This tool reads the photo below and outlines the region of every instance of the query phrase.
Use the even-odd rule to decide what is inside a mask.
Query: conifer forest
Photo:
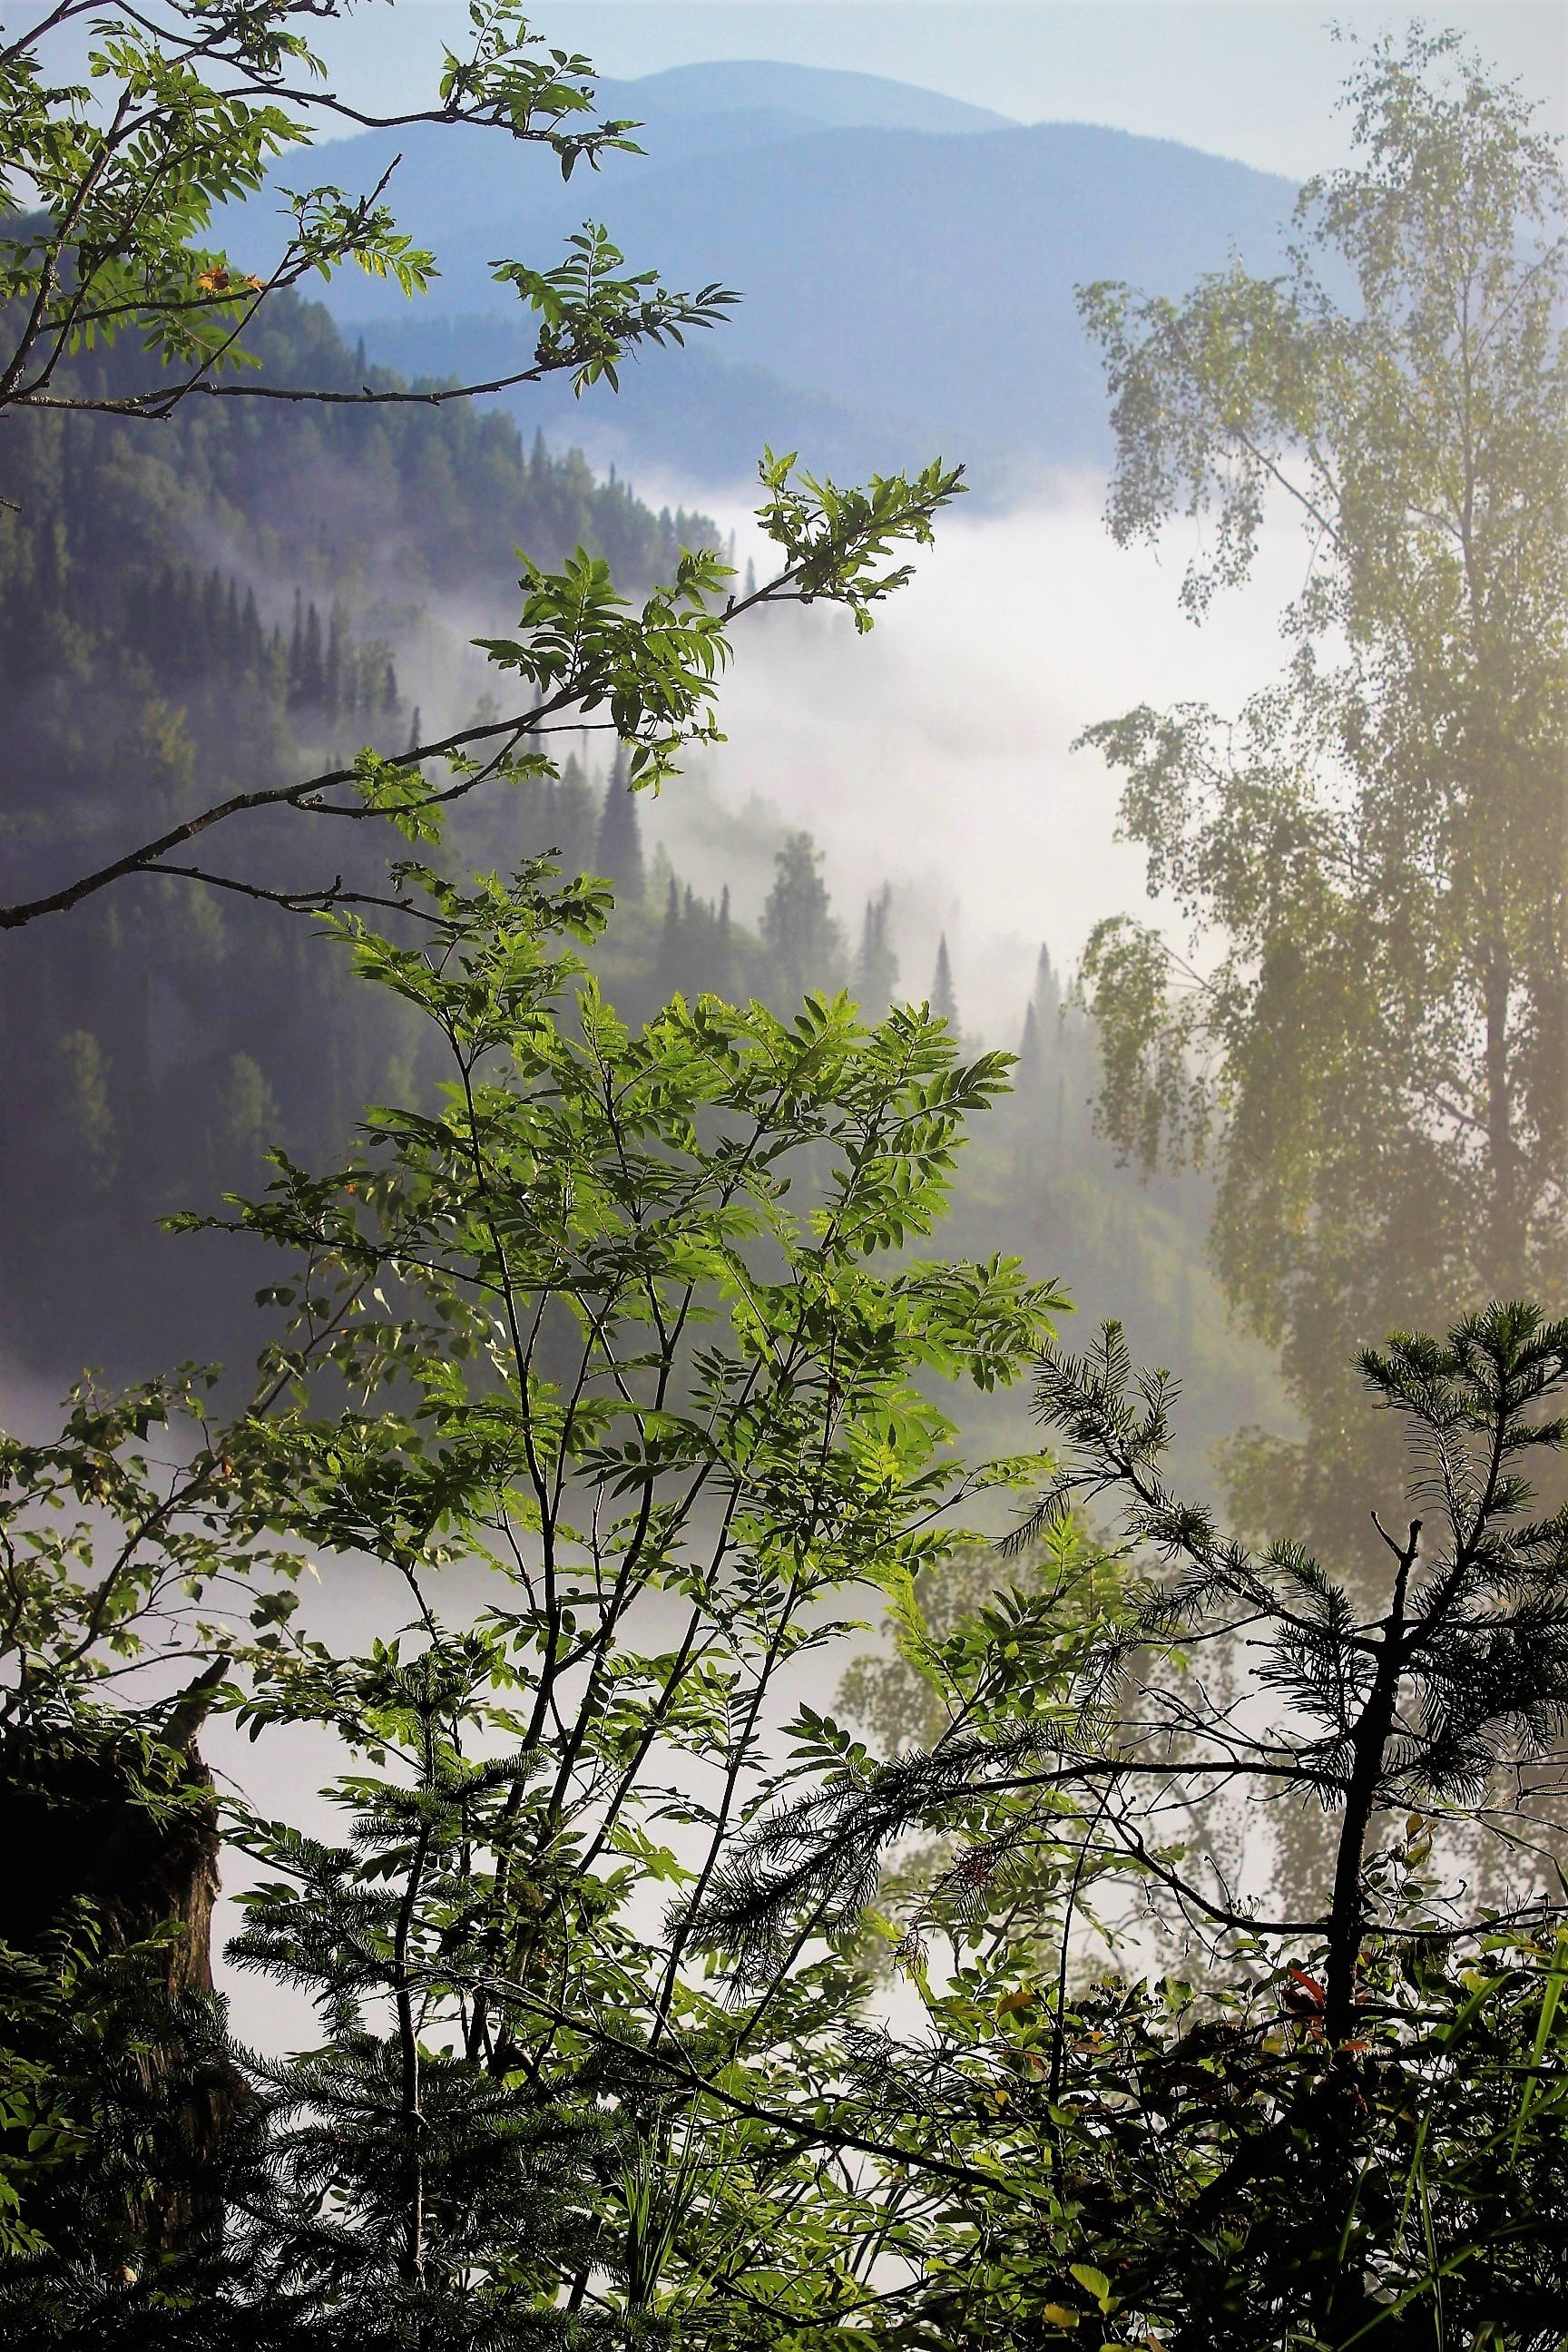
[[[0,2344],[35,2352],[1568,2352],[1568,247],[1559,100],[1461,26],[1356,7],[1333,37],[1279,10],[1037,6],[859,10],[625,7],[519,1],[5,0],[0,65]],[[1224,155],[1173,110],[1150,136],[1127,93],[1206,20],[1296,102],[1321,166],[1285,175],[1237,98]],[[1047,50],[1100,71],[1104,119],[1022,120]],[[1083,627],[1027,625],[1037,590]]]

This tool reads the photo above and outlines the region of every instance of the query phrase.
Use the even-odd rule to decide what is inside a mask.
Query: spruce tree
[[[601,2239],[580,2188],[584,2176],[613,2168],[615,2121],[569,2088],[557,2097],[475,2045],[473,1984],[494,1975],[497,1957],[537,1930],[537,1866],[521,1793],[541,1776],[537,1755],[510,1753],[474,1762],[464,1751],[484,1729],[497,1654],[493,1635],[450,1635],[407,1659],[395,1643],[340,1671],[339,1720],[344,1737],[382,1769],[359,1774],[334,1792],[350,1819],[344,1842],[330,1845],[257,1818],[247,1839],[258,1857],[284,1874],[251,1894],[231,1958],[309,1995],[321,2014],[323,2047],[255,2068],[271,2129],[267,2179],[237,2230],[266,2300],[307,2330],[330,2312],[337,2340],[368,2352],[436,2342],[486,2352],[534,2352],[550,2336],[544,2318],[558,2280],[592,2264]]]
[[[629,787],[629,757],[624,745],[618,747],[606,785],[599,822],[596,849],[596,869],[616,887],[617,898],[623,905],[641,906],[647,893],[647,876],[637,797]]]
[[[727,996],[731,987],[731,894],[727,883],[722,889],[715,924],[712,963],[713,967],[710,984],[714,992]]]
[[[567,758],[555,794],[554,831],[546,847],[552,851],[563,876],[567,878],[592,868],[601,821],[593,793],[574,753]]]
[[[943,1019],[955,1035],[959,1034],[961,1026],[953,985],[947,941],[943,932],[940,940],[931,995],[931,1009],[937,1017]]]
[[[885,881],[879,892],[866,902],[860,944],[852,978],[852,990],[862,1010],[878,1017],[893,999],[898,983],[899,967],[889,936],[891,908],[891,886]]]
[[[775,857],[775,880],[762,916],[762,935],[773,961],[776,992],[786,1000],[812,990],[829,990],[838,984],[845,950],[841,928],[832,914],[828,894],[819,870],[824,857],[808,832],[789,834]]]
[[[312,599],[307,606],[300,666],[300,702],[303,709],[317,712],[322,708],[325,677],[322,635],[320,614]]]
[[[1042,1061],[1039,1029],[1035,1004],[1032,1001],[1026,1011],[1016,1070],[1015,1074],[1015,1092],[1020,1098],[1036,1099],[1039,1091]]]
[[[658,994],[668,996],[680,986],[682,953],[680,891],[675,876],[670,873],[656,965],[656,982]]]
[[[225,604],[222,580],[216,567],[204,579],[200,595],[200,656],[191,666],[208,677],[222,668],[226,652],[224,620]]]
[[[303,699],[304,668],[304,630],[302,593],[297,586],[294,593],[292,625],[289,646],[287,698],[290,709],[299,708]]]
[[[341,603],[334,601],[330,621],[322,675],[322,708],[328,719],[337,718],[343,702],[346,647],[346,628]]]
[[[1042,1028],[1059,1013],[1063,1000],[1062,985],[1054,965],[1048,945],[1043,942],[1040,948],[1037,961],[1034,1002]]]

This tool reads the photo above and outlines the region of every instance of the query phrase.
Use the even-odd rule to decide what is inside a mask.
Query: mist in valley
[[[256,95],[296,106],[249,17],[162,0],[127,42],[196,41],[196,79],[142,88],[151,127],[103,176],[132,106],[34,83],[29,43],[77,70],[92,39],[70,4],[0,53],[26,202],[0,316],[19,353],[0,377],[0,1801],[21,1859],[0,1892],[0,2322],[45,2315],[39,2352],[239,2340],[266,2352],[925,2345],[1250,2352],[1261,2342],[1562,2352],[1568,1928],[1568,526],[1561,22],[1526,5],[1436,32],[1368,4],[1336,48],[1300,8],[561,5],[648,152],[578,156],[593,72],[484,1],[327,18],[316,155],[213,165],[235,127],[186,108],[214,50]],[[215,203],[219,255],[119,183],[159,142]],[[128,305],[100,203],[145,270],[135,337],[80,328],[80,304]],[[197,344],[242,315],[253,399]],[[478,45],[416,109],[444,40]],[[440,248],[433,278],[379,203]]]

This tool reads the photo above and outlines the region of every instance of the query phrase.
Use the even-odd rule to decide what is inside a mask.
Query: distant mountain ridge
[[[1017,126],[1016,119],[917,86],[863,73],[762,60],[719,60],[682,66],[628,80],[604,80],[596,88],[600,114],[634,116],[650,128],[731,113],[767,114],[821,128],[898,128],[942,133],[979,133]]]
[[[660,467],[708,486],[736,480],[763,440],[808,449],[817,462],[848,470],[937,453],[968,459],[981,490],[1003,498],[1046,469],[1100,465],[1109,449],[1102,375],[1076,316],[1075,286],[1115,277],[1171,295],[1237,253],[1254,268],[1276,266],[1295,189],[1289,181],[1177,144],[1080,122],[1024,125],[903,84],[796,66],[710,64],[599,88],[602,111],[641,118],[644,158],[613,156],[599,174],[551,182],[535,158],[431,127],[358,137],[316,150],[315,171],[353,191],[371,186],[401,151],[394,193],[400,215],[437,248],[443,276],[430,296],[410,307],[389,287],[341,277],[325,298],[343,325],[364,335],[369,353],[413,374],[500,373],[528,362],[532,337],[488,274],[503,253],[544,258],[587,215],[603,219],[633,264],[656,266],[670,284],[728,283],[745,298],[722,330],[687,353],[655,354],[626,372],[620,400],[597,392],[579,404],[559,383],[520,396],[517,413],[580,440],[596,460]]]

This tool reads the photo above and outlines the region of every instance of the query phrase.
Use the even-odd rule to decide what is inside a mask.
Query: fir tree
[[[554,825],[550,845],[565,878],[592,868],[596,850],[599,814],[595,798],[576,755],[567,758],[555,795]]]
[[[1041,1076],[1041,1054],[1039,1026],[1035,1003],[1031,1002],[1026,1011],[1015,1081],[1015,1091],[1018,1097],[1033,1100],[1038,1092]]]
[[[622,904],[641,905],[647,894],[647,879],[637,801],[629,785],[629,759],[624,745],[618,748],[606,786],[599,822],[596,852],[597,870],[615,886]]]
[[[344,703],[343,690],[346,659],[353,659],[346,646],[346,627],[341,604],[335,601],[331,611],[322,677],[322,709],[329,719],[337,717]],[[352,695],[348,705],[352,709]]]
[[[681,913],[679,887],[673,872],[669,879],[656,967],[658,991],[662,995],[671,995],[679,988],[681,956]]]
[[[946,938],[943,932],[940,940],[931,995],[931,1009],[937,1017],[943,1019],[955,1035],[959,1034],[960,1024]]]
[[[457,1638],[405,1661],[395,1645],[345,1676],[345,1727],[358,1748],[401,1769],[356,1778],[338,1792],[353,1810],[350,1843],[333,1847],[256,1822],[255,1842],[288,1875],[247,1899],[247,1926],[230,1948],[235,1961],[307,1993],[327,2030],[324,2047],[256,2069],[273,2126],[267,2180],[237,2231],[272,2306],[305,2323],[325,2305],[342,2323],[338,2341],[371,2351],[437,2341],[485,2352],[531,2352],[547,2339],[539,2316],[558,2282],[593,2261],[598,2232],[574,2182],[610,2155],[615,2126],[588,2102],[554,2096],[473,2047],[471,1980],[494,1973],[494,1952],[536,1927],[533,1874],[521,1867],[530,1818],[518,1799],[539,1768],[529,1754],[470,1763],[463,1752],[483,1687],[482,1644]],[[510,1886],[521,1907],[498,1926],[491,1892]],[[475,1850],[496,1856],[493,1874],[475,1874]]]
[[[775,858],[776,876],[762,918],[762,934],[773,960],[778,992],[787,1000],[811,990],[829,989],[837,983],[842,967],[844,941],[840,926],[832,916],[829,897],[819,870],[823,856],[807,832],[789,834]]]
[[[222,670],[226,651],[224,623],[225,604],[222,579],[216,567],[203,582],[200,596],[200,651],[198,667],[203,673],[211,675]]]
[[[300,699],[302,708],[314,711],[322,706],[325,674],[321,627],[318,610],[313,600],[307,606],[301,657]]]
[[[727,883],[722,889],[714,929],[713,969],[710,984],[714,992],[728,998],[731,989],[731,895]]]
[[[1059,977],[1055,969],[1047,944],[1042,943],[1038,955],[1034,1001],[1042,1028],[1059,1013],[1064,999]]]
[[[303,698],[304,631],[302,592],[297,587],[294,593],[292,625],[289,647],[287,697],[289,709],[299,708]]]
[[[865,1012],[879,1016],[893,999],[899,978],[899,966],[889,938],[891,900],[891,887],[885,881],[879,893],[866,902],[859,950],[857,956],[852,985],[858,1002]]]

